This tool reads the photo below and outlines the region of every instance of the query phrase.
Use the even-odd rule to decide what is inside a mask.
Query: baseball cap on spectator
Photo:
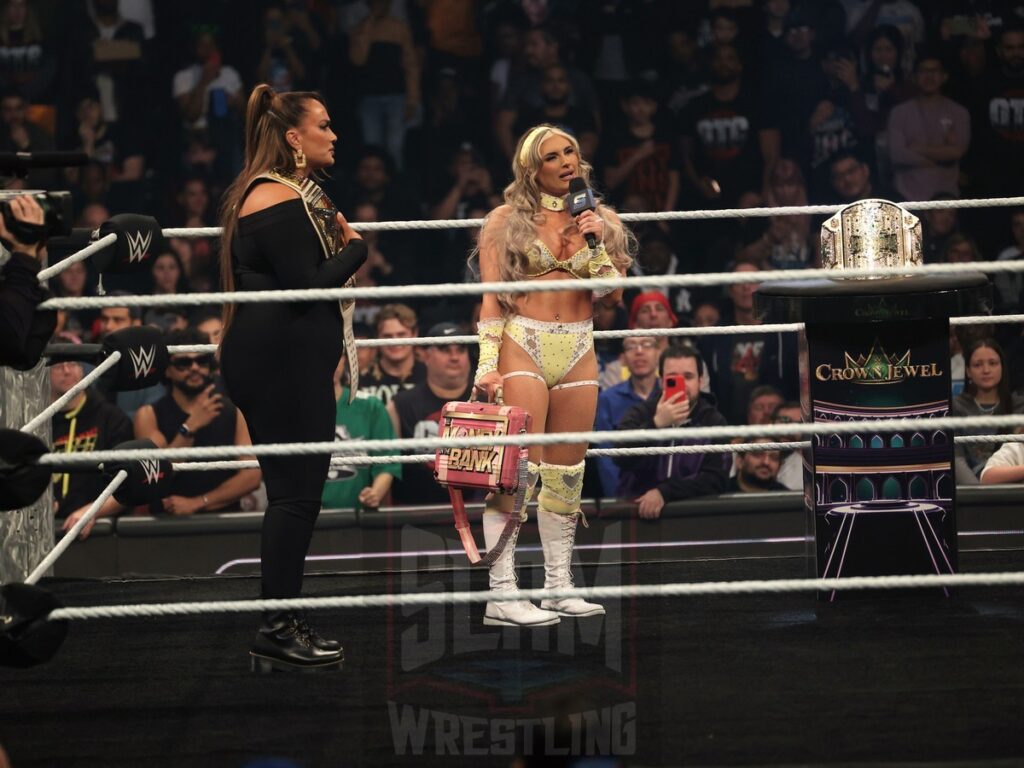
[[[456,324],[452,322],[440,322],[430,327],[426,335],[428,337],[450,337],[463,335],[462,329]],[[444,342],[432,346],[447,346]]]
[[[628,327],[631,329],[636,327],[636,321],[640,310],[643,305],[651,302],[656,302],[662,305],[667,312],[672,322],[673,326],[677,325],[678,319],[676,315],[673,311],[667,297],[662,293],[658,291],[650,291],[638,294],[631,303]]]
[[[83,344],[83,339],[77,334],[66,330],[54,335],[52,342],[59,344]],[[87,374],[95,368],[94,364],[83,362],[76,362],[82,369],[83,375]]]

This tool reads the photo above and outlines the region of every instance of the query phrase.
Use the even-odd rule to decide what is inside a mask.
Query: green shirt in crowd
[[[376,397],[358,392],[354,401],[349,405],[349,389],[345,387],[338,401],[336,411],[336,439],[340,441],[359,439],[395,439],[393,428],[383,402]],[[372,480],[382,473],[387,472],[397,479],[402,478],[402,467],[398,463],[368,466],[332,467],[329,472],[322,498],[323,509],[355,509],[358,505],[359,492],[372,484]],[[388,451],[373,451],[370,455],[388,455]],[[364,452],[350,455],[368,455]]]

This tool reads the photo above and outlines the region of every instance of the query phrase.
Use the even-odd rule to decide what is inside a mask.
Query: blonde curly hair
[[[479,242],[495,245],[499,256],[499,275],[501,281],[516,282],[527,279],[526,272],[530,251],[534,248],[538,233],[537,225],[545,220],[546,212],[540,207],[541,191],[537,181],[537,175],[543,162],[540,150],[542,144],[551,136],[562,136],[571,143],[579,159],[579,174],[589,186],[593,169],[580,154],[579,142],[572,136],[551,124],[541,124],[526,131],[517,142],[512,164],[513,180],[502,192],[508,212],[502,223],[496,223],[493,210],[485,219]],[[604,222],[604,245],[613,263],[620,271],[629,267],[637,250],[636,240],[632,233],[618,218],[611,215],[615,210],[599,201],[595,212]],[[516,301],[523,293],[503,293],[496,296],[504,316],[516,314]],[[563,235],[576,231],[575,226],[569,225],[562,231]],[[470,255],[471,260],[479,257],[479,244]]]

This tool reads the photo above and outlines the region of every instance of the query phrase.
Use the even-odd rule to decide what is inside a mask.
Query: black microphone
[[[580,177],[575,177],[570,180],[567,206],[573,217],[577,217],[584,212],[596,210],[596,200],[593,192],[587,185],[586,181]],[[591,233],[586,233],[585,238],[590,249],[595,249],[597,244],[595,235]]]
[[[82,152],[60,151],[43,151],[41,152],[0,152],[0,173],[8,174],[12,172],[16,175],[25,175],[30,169],[55,168],[62,168],[87,165],[90,160],[88,155]]]

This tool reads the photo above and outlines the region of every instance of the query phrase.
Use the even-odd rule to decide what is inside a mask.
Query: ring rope
[[[122,354],[118,351],[114,351],[104,360],[72,387],[63,395],[57,399],[20,429],[24,432],[30,432],[47,422],[55,414],[108,370],[118,363]]]
[[[793,441],[789,442],[767,442],[712,444],[693,446],[659,446],[624,448],[597,448],[587,450],[586,457],[597,457],[696,454],[718,454],[778,450],[794,450],[811,447],[810,441]],[[356,466],[369,466],[385,464],[416,464],[435,461],[435,454],[401,454],[395,455],[335,457],[330,464],[332,469]],[[173,471],[209,471],[260,468],[257,460],[239,460],[232,461],[188,462],[172,463]],[[1004,437],[992,435],[994,441]]]
[[[449,448],[566,444],[571,443],[640,443],[652,439],[652,429],[564,432],[557,433],[449,438],[416,438],[284,443],[257,445],[232,445],[183,448],[123,449],[104,450],[77,454],[50,453],[42,455],[37,462],[40,466],[79,464],[89,466],[108,461],[158,459],[175,460],[236,458],[244,456],[345,455],[353,453]],[[1024,413],[993,416],[882,419],[844,422],[829,422],[666,428],[655,433],[660,441],[709,441],[756,437],[787,437],[794,434],[825,436],[866,432],[929,431],[988,428],[1024,427]],[[988,437],[987,442],[1024,442],[1024,435],[970,436],[976,438]],[[691,445],[695,452],[707,452],[703,446]]]
[[[47,615],[49,620],[85,620],[103,618],[137,618],[259,611],[374,608],[407,606],[452,605],[501,601],[557,599],[576,597],[590,599],[658,598],[717,595],[783,594],[814,591],[853,590],[886,590],[901,589],[1009,586],[1024,586],[1024,572],[943,574],[788,579],[582,587],[549,589],[527,589],[505,592],[477,591],[353,595],[309,598],[190,602],[58,608]]]
[[[38,280],[43,281],[57,275],[75,263],[87,259],[95,253],[116,242],[117,238],[117,233],[109,233],[81,250],[64,258],[60,261],[39,271]]]
[[[614,330],[600,330],[592,332],[596,340],[647,337],[688,337],[799,332],[804,328],[804,323],[778,323],[774,324],[709,326]],[[453,335],[455,336],[369,339],[356,339],[356,346],[360,348],[374,348],[396,346],[428,346],[442,344],[459,344],[474,345],[479,343],[476,335]],[[1011,315],[969,316],[949,319],[950,326],[1024,323],[1024,313]],[[218,344],[194,344],[190,345],[172,345],[168,347],[169,354],[198,353],[212,353],[218,350]]]
[[[724,454],[731,453],[802,450],[812,448],[811,441],[787,441],[780,442],[727,443],[672,446],[651,446],[624,448],[594,448],[586,451],[586,457]],[[388,464],[417,464],[435,461],[435,454],[400,454],[393,455],[338,457],[333,458],[330,467],[334,469],[356,466],[368,466]],[[173,471],[202,471],[252,469],[260,467],[258,460],[241,460],[178,462],[172,464]],[[984,444],[1014,442],[1024,442],[1024,435],[987,434],[983,435],[959,435],[954,437],[954,444]]]
[[[1004,314],[1002,315],[992,315],[970,316],[950,318],[949,322],[951,326],[966,326],[996,324],[1001,324],[1024,323],[1024,314]]]
[[[83,515],[44,558],[26,579],[24,583],[31,585],[36,583],[52,566],[56,562],[89,522],[96,516],[103,505],[129,476],[125,470],[120,470]]]
[[[757,218],[802,215],[830,215],[846,208],[846,204],[710,209],[664,212],[619,213],[619,217],[626,222],[705,220],[741,218]],[[349,222],[357,232],[412,230],[432,230],[473,228],[482,226],[485,219],[471,219],[400,220],[384,222]],[[897,203],[902,209],[919,211],[1024,206],[1024,197],[1007,197],[1003,198],[982,198],[958,200],[920,201]],[[220,236],[223,230],[219,227],[192,228],[184,227],[163,229],[164,237],[209,237]]]
[[[343,288],[218,292],[166,295],[102,296],[50,299],[38,306],[43,309],[89,309],[112,307],[192,306],[227,303],[281,303],[299,301],[368,300],[453,296],[475,296],[494,293],[523,293],[589,290],[694,287],[714,287],[726,285],[826,279],[846,279],[904,276],[910,274],[933,275],[1024,272],[1024,261],[1018,260],[994,261],[848,269],[841,270],[820,268],[797,270],[772,270],[676,275],[662,275],[588,279],[584,284],[577,278],[568,279],[474,283],[449,283]]]
[[[626,222],[701,220],[768,217],[799,215],[828,215],[842,210],[846,205],[831,205],[763,207],[718,209],[702,209],[687,211],[663,212],[621,213],[620,218]],[[412,230],[433,230],[482,227],[485,219],[440,219],[436,220],[405,220],[386,222],[358,222],[353,228],[360,232]],[[1024,197],[1009,197],[938,201],[916,201],[898,204],[904,209],[924,211],[992,207],[1016,207],[1024,205]],[[82,250],[39,272],[39,279],[44,280],[57,275],[73,263],[87,258],[97,251],[116,242],[117,233],[110,233]],[[219,237],[224,230],[220,227],[163,228],[162,235],[169,238],[186,238]]]

